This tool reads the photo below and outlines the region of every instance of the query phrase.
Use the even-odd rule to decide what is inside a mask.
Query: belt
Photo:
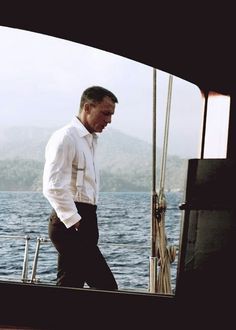
[[[78,208],[85,208],[89,209],[94,210],[96,211],[97,209],[97,205],[92,204],[83,202],[75,202],[75,204],[78,210]]]

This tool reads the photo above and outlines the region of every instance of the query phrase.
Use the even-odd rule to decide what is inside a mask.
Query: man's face
[[[96,132],[101,133],[106,126],[112,121],[112,115],[114,114],[115,110],[115,104],[111,99],[111,98],[107,96],[103,98],[103,100],[99,103],[91,103],[89,104],[89,108],[87,112],[86,120],[87,128],[90,132],[91,133]]]

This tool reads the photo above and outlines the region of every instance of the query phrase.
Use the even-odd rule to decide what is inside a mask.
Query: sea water
[[[151,251],[151,194],[146,192],[104,192],[100,194],[97,212],[100,236],[99,241],[100,248],[114,274],[120,289],[129,290],[147,291],[149,286],[149,259]],[[17,279],[21,281],[25,247],[25,242],[28,241],[28,279],[32,278],[32,269],[36,249],[37,239],[42,238],[46,241],[41,241],[38,257],[37,270],[35,281],[55,285],[56,281],[57,254],[48,237],[48,218],[52,207],[40,192],[0,192],[0,279],[6,280]],[[166,192],[167,208],[165,215],[165,222],[168,245],[179,246],[181,215],[178,205],[182,202],[182,192]],[[172,288],[175,288],[177,261],[177,257],[171,265],[171,276]]]

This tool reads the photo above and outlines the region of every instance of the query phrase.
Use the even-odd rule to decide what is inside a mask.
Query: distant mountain
[[[101,174],[101,191],[150,191],[152,186],[152,146],[148,143],[136,138],[124,134],[117,130],[108,127],[99,137],[99,147],[98,151]],[[16,127],[17,128],[0,129],[0,190],[42,190],[42,177],[44,161],[44,150],[49,137],[56,128]],[[180,158],[176,156],[168,155],[167,164],[165,186],[167,190],[174,189],[183,189],[185,181],[186,171],[186,160]],[[161,152],[158,148],[157,155],[158,171],[160,168]],[[160,176],[157,172],[157,180]]]
[[[48,139],[54,129],[50,128],[28,127],[12,127],[10,128],[0,128],[0,160],[7,159],[31,159],[40,161],[44,161],[44,149],[46,145]]]

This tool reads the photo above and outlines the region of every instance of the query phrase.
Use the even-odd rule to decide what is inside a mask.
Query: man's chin
[[[100,133],[107,127],[102,127],[98,129],[97,132]]]

